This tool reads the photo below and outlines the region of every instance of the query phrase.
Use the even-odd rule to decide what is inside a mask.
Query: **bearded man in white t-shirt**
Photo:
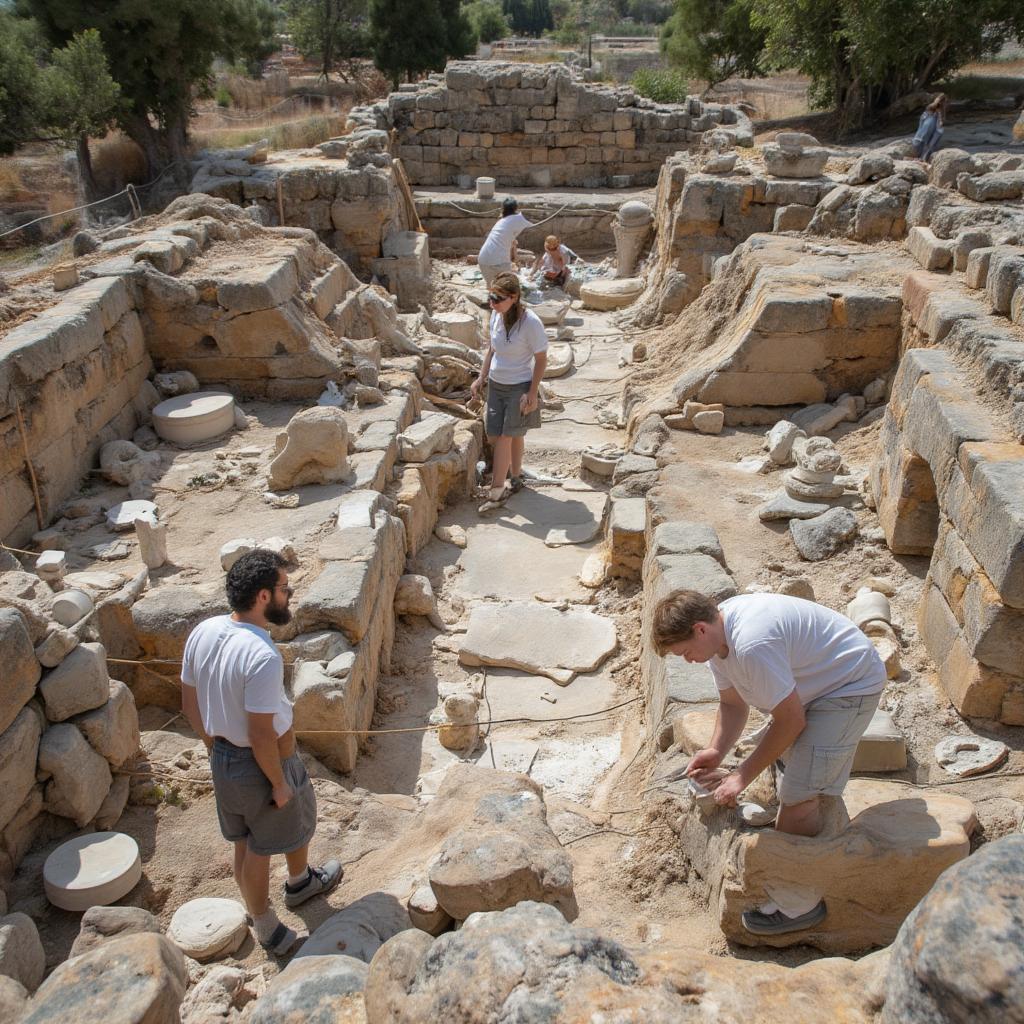
[[[710,666],[719,694],[719,707],[711,743],[692,757],[686,772],[695,781],[714,785],[714,771],[741,737],[751,706],[770,716],[769,726],[752,752],[714,787],[714,801],[730,807],[762,771],[777,762],[784,768],[779,790],[780,806],[775,826],[781,832],[810,837],[821,831],[821,795],[841,795],[851,771],[857,746],[877,707],[886,679],[885,667],[870,640],[850,619],[815,602],[776,594],[739,595],[719,604],[697,591],[682,590],[660,601],[653,615],[652,640],[656,650]],[[828,914],[824,899],[808,909],[788,907],[788,914],[774,903],[742,914],[745,928],[755,934],[782,934],[815,926]]]
[[[234,844],[234,877],[247,906],[258,942],[273,955],[285,955],[297,941],[297,933],[279,920],[269,900],[270,856],[284,854],[289,869],[283,900],[290,909],[334,889],[342,878],[342,866],[334,859],[317,868],[308,864],[308,846],[315,832],[317,817],[316,797],[296,747],[291,703],[284,688],[283,659],[269,634],[269,626],[290,622],[289,600],[292,593],[282,556],[260,548],[239,558],[226,574],[226,593],[233,613],[205,620],[193,629],[186,642],[181,673],[183,712],[209,752],[219,822],[223,837]]]

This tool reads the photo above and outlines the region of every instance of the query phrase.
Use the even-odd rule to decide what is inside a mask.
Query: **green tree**
[[[317,59],[321,65],[321,76],[326,80],[335,69],[347,81],[355,76],[358,58],[370,57],[370,44],[367,0],[286,0],[284,7],[287,27],[295,46],[305,57]]]
[[[107,60],[98,31],[90,29],[74,36],[64,48],[53,52],[51,66],[45,70],[42,78],[46,106],[45,123],[67,144],[75,147],[80,175],[88,203],[101,197],[93,175],[88,141],[90,137],[103,137],[116,121],[120,100],[120,88],[110,75]]]
[[[774,68],[793,68],[812,77],[812,101],[819,107],[833,107],[838,111],[840,131],[856,127],[880,115],[904,97],[930,86],[966,63],[996,52],[1007,40],[1024,40],[1024,5],[1018,0],[835,0],[827,5],[811,0],[750,0],[753,24],[766,32],[766,63]]]
[[[670,62],[688,76],[705,80],[709,89],[734,75],[757,76],[764,74],[763,61],[766,30],[751,24],[750,0],[676,0],[674,12],[662,28],[659,46]]]
[[[37,60],[39,42],[34,33],[34,26],[14,17],[6,11],[0,10],[0,154],[9,155],[20,145],[36,136],[39,124],[43,120],[44,100],[41,84],[41,73]]]
[[[450,57],[461,58],[475,51],[477,37],[467,14],[462,8],[460,0],[437,0],[446,31],[445,56]]]
[[[92,27],[98,30],[114,81],[119,85],[122,99],[118,112],[118,123],[143,151],[151,178],[170,170],[180,188],[188,185],[187,135],[196,97],[209,91],[213,58],[251,57],[265,42],[265,22],[259,13],[267,0],[161,0],[157,4],[138,0],[107,0],[101,4],[84,0],[19,0],[19,12],[35,18],[51,46],[64,47],[76,34]]]
[[[402,73],[412,82],[414,76],[428,70],[438,70],[444,67],[448,40],[447,29],[437,0],[370,0],[369,13],[371,47],[375,66],[391,78],[393,86],[397,89]]]
[[[503,38],[511,34],[512,29],[504,15],[499,0],[474,0],[474,2],[465,5],[464,9],[470,21],[471,26],[480,42],[489,43]]]

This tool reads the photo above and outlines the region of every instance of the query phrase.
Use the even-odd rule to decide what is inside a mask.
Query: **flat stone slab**
[[[545,380],[558,378],[564,376],[574,366],[574,352],[571,344],[557,343],[548,346],[548,360],[543,377]]]
[[[171,920],[167,933],[168,937],[189,957],[202,962],[229,955],[239,948],[248,933],[245,907],[236,900],[211,897],[190,900],[177,909]]]
[[[998,766],[1008,755],[1008,747],[1002,742],[977,736],[950,736],[939,742],[935,748],[935,756],[938,763],[946,772],[959,777],[971,776],[984,773]]]
[[[815,518],[804,521],[790,521],[790,534],[800,555],[808,561],[821,561],[836,553],[844,544],[856,534],[858,527],[856,516],[847,508],[835,508]]]
[[[781,490],[777,494],[758,510],[758,518],[763,522],[796,519],[810,519],[823,514],[832,508],[829,504],[800,501],[789,496],[785,490]]]
[[[98,832],[76,837],[61,845],[48,856],[43,868],[44,887],[47,898],[53,905],[69,911],[82,912],[93,906],[106,906],[126,896],[141,879],[142,871],[140,855],[136,841],[128,835],[111,832]]]
[[[593,671],[615,650],[617,643],[615,625],[611,620],[583,611],[560,611],[546,604],[520,603],[479,605],[471,610],[468,629],[460,649],[460,661],[467,666],[490,665],[509,667],[547,676],[561,685],[569,684],[577,673]]]

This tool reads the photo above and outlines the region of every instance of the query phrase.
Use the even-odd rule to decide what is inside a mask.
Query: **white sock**
[[[500,498],[504,491],[504,485],[500,486],[493,486],[491,487],[489,496],[491,500],[496,500]]]
[[[268,941],[280,922],[275,910],[268,906],[267,911],[260,915],[252,915],[253,926],[259,941],[264,942]]]
[[[294,888],[303,884],[307,881],[310,876],[310,872],[308,866],[299,875],[288,875],[288,884]]]

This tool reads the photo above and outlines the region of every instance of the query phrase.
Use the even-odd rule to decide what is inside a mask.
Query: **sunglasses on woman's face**
[[[499,304],[511,298],[511,296],[497,294],[497,293],[492,292],[488,294],[488,301],[493,304]]]

